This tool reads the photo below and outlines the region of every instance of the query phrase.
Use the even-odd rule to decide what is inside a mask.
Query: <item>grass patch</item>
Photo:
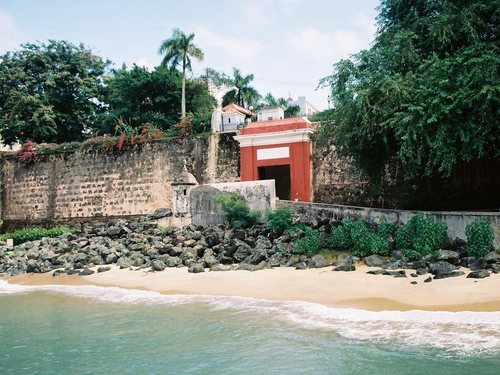
[[[57,226],[49,229],[36,227],[32,228],[25,228],[17,230],[13,232],[8,232],[0,235],[0,241],[5,241],[8,239],[14,239],[14,245],[19,245],[26,242],[38,240],[45,237],[57,237],[65,233],[73,233],[78,230],[75,228],[64,226]]]

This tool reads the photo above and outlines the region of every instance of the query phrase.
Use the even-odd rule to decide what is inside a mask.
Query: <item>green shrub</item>
[[[42,228],[34,227],[36,228],[25,228],[17,230],[13,232],[7,233],[0,235],[0,241],[5,241],[10,238],[12,238],[15,246],[25,242],[38,240],[44,237],[57,237],[65,233],[72,233],[76,231],[76,228],[67,227],[63,226],[58,226],[50,229]]]
[[[396,226],[392,224],[387,223],[386,218],[382,217],[378,224],[377,229],[377,233],[379,237],[386,239],[389,237],[394,236],[396,232]]]
[[[292,228],[293,223],[293,219],[294,211],[290,208],[278,208],[274,210],[270,210],[265,213],[266,224],[267,228],[273,230],[283,232]]]
[[[317,230],[308,227],[304,227],[303,232],[304,230],[304,236],[296,240],[293,247],[293,253],[302,255],[311,256],[319,251],[321,247],[321,233]]]
[[[415,215],[404,225],[397,230],[396,235],[396,247],[402,251],[404,255],[411,259],[420,259],[428,255],[432,255],[436,253],[446,238],[447,234],[447,227],[445,223],[437,223],[420,213]]]
[[[376,233],[371,232],[363,221],[359,220],[346,220],[343,224],[332,231],[331,240],[331,245],[334,249],[345,250],[351,249],[354,256],[365,257],[374,254],[382,255],[383,256],[388,255],[389,251],[386,238],[381,237]]]
[[[236,228],[246,228],[251,226],[256,223],[258,214],[250,210],[243,197],[237,193],[233,192],[224,192],[215,196],[215,202],[221,205],[223,213],[231,227]]]
[[[473,221],[466,226],[467,248],[468,255],[478,258],[483,257],[489,253],[490,251],[494,249],[493,240],[494,242],[494,233],[490,221],[483,219]]]

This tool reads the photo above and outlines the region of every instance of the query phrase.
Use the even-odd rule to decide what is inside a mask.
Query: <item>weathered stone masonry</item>
[[[180,171],[185,158],[189,168],[201,183],[238,180],[238,158],[234,156],[238,149],[237,143],[228,135],[213,135],[209,137],[195,137],[187,139],[173,139],[141,145],[122,152],[108,153],[104,151],[78,151],[74,153],[45,156],[30,165],[23,165],[13,158],[3,158],[1,167],[2,175],[2,217],[4,228],[9,228],[17,226],[70,221],[93,217],[135,216],[149,214],[159,207],[171,207],[172,195],[171,182]],[[222,151],[212,155],[208,153],[211,142],[217,143],[215,149],[222,147]]]

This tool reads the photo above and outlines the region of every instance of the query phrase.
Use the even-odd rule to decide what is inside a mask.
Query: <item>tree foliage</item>
[[[343,154],[352,156],[359,165],[373,177],[379,177],[386,165],[394,156],[403,164],[406,179],[416,179],[423,176],[449,176],[459,162],[500,156],[499,106],[500,96],[500,57],[498,21],[500,9],[495,0],[382,0],[378,10],[378,31],[372,47],[336,64],[332,75],[324,79],[322,83],[330,85],[335,111],[323,134],[334,139]]]
[[[186,100],[185,95],[186,83],[186,73],[192,71],[191,64],[191,57],[195,58],[200,61],[202,61],[204,57],[203,52],[192,42],[195,36],[194,32],[189,35],[177,28],[173,30],[172,37],[163,41],[160,46],[158,52],[160,54],[165,55],[160,66],[165,67],[169,66],[174,69],[180,66],[182,74],[181,110],[181,117],[186,117]]]
[[[82,45],[76,46],[64,41],[50,41],[46,44],[24,44],[19,51],[7,53],[0,57],[0,133],[5,144],[9,145],[18,141],[22,143],[29,139],[38,142],[53,142],[58,143],[81,140],[90,129],[99,113],[104,110],[102,103],[104,85],[102,77],[109,63],[91,52]]]
[[[232,89],[226,93],[223,97],[222,104],[224,106],[231,103],[235,103],[243,107],[256,106],[261,96],[260,95],[255,88],[250,85],[254,78],[254,74],[243,75],[239,69],[233,67],[233,77],[229,79],[228,84]]]

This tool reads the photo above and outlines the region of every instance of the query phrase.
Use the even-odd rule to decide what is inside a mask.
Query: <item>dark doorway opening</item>
[[[281,200],[290,200],[291,185],[290,172],[290,165],[280,165],[276,166],[272,166],[258,167],[259,179],[260,180],[274,179],[276,187],[276,193],[277,197]]]

